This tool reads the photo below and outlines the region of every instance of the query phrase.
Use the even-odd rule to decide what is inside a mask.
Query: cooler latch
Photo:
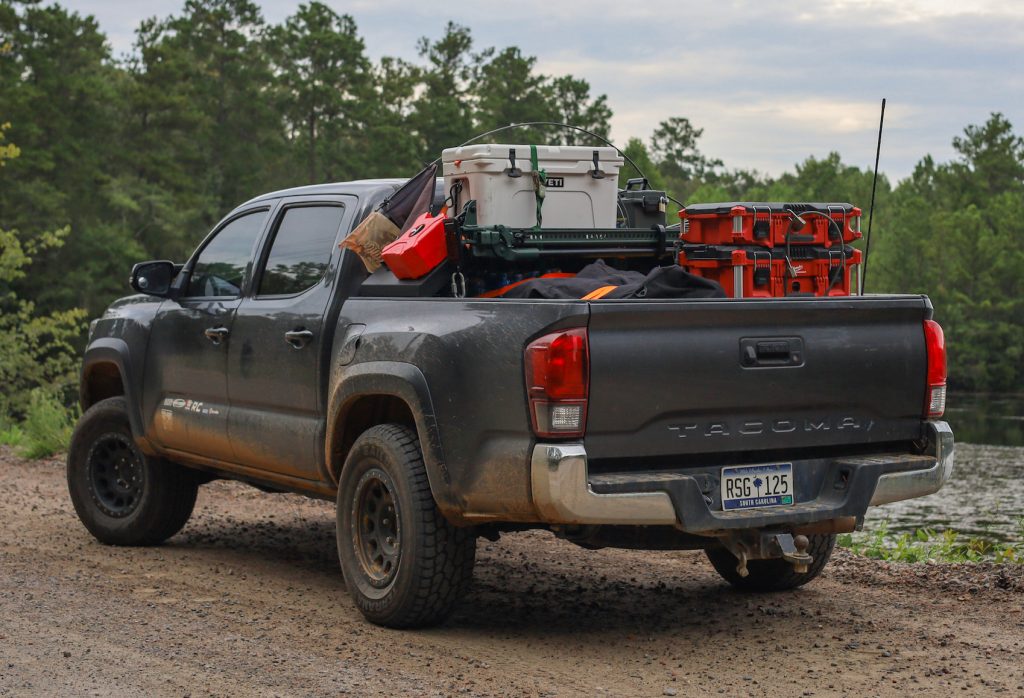
[[[513,178],[517,178],[522,176],[522,170],[516,166],[516,154],[514,148],[510,148],[508,157],[509,159],[510,165],[506,172],[507,176]]]

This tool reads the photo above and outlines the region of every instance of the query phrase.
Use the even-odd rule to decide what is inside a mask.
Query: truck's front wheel
[[[471,530],[455,527],[441,515],[432,496],[416,434],[405,426],[389,424],[375,426],[363,433],[355,442],[342,469],[337,496],[337,541],[342,571],[350,594],[363,615],[373,623],[396,628],[421,627],[439,622],[447,616],[468,587],[475,559],[475,537]]]
[[[814,558],[806,573],[797,573],[789,562],[782,559],[752,560],[747,562],[748,576],[742,577],[737,570],[737,557],[724,547],[710,548],[706,550],[707,557],[717,572],[727,581],[736,588],[747,591],[780,591],[789,590],[803,585],[815,579],[825,567],[830,558],[836,542],[836,535],[815,534],[808,536],[810,543],[807,552]]]
[[[72,435],[67,458],[67,479],[72,502],[80,519],[94,537],[106,544],[130,546],[158,544],[178,532],[186,523],[194,508],[199,480],[195,473],[183,467],[142,453],[134,442],[130,427],[124,398],[114,397],[96,403],[82,415]]]

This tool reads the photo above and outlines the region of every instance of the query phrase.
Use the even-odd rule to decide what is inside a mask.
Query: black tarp
[[[403,232],[421,214],[427,212],[434,195],[438,165],[434,163],[423,169],[404,184],[381,205],[380,212],[393,222]]]
[[[619,298],[725,298],[726,294],[718,283],[689,273],[677,265],[655,268],[646,275],[640,272],[619,270],[609,266],[602,259],[586,266],[574,277],[561,278],[535,279],[517,285],[507,291],[502,297],[515,298],[579,299],[603,287],[612,286],[617,287],[601,297],[610,299]]]

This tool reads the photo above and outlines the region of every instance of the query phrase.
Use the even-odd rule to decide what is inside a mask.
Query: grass
[[[889,534],[888,522],[884,521],[875,529],[869,532],[839,535],[838,545],[862,556],[888,561],[914,563],[930,561],[948,563],[964,563],[987,562],[1024,564],[1024,518],[1017,521],[1019,534],[1015,542],[999,543],[983,538],[965,536],[953,530],[919,529],[913,533]]]
[[[0,445],[16,448],[22,445],[25,437],[24,432],[17,424],[0,424]]]
[[[75,412],[69,410],[51,394],[42,390],[34,390],[22,424],[0,424],[0,445],[12,446],[20,456],[34,459],[48,457],[65,450],[69,442],[76,417]]]

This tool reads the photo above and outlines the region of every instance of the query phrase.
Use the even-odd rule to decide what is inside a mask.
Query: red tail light
[[[945,406],[947,373],[946,360],[946,351],[943,330],[937,322],[930,320],[924,320],[924,332],[927,355],[927,389],[924,410],[926,418],[943,416]]]
[[[586,328],[574,328],[545,335],[531,342],[525,350],[525,360],[526,382],[534,433],[540,437],[582,437],[585,430],[589,377],[589,352]]]

